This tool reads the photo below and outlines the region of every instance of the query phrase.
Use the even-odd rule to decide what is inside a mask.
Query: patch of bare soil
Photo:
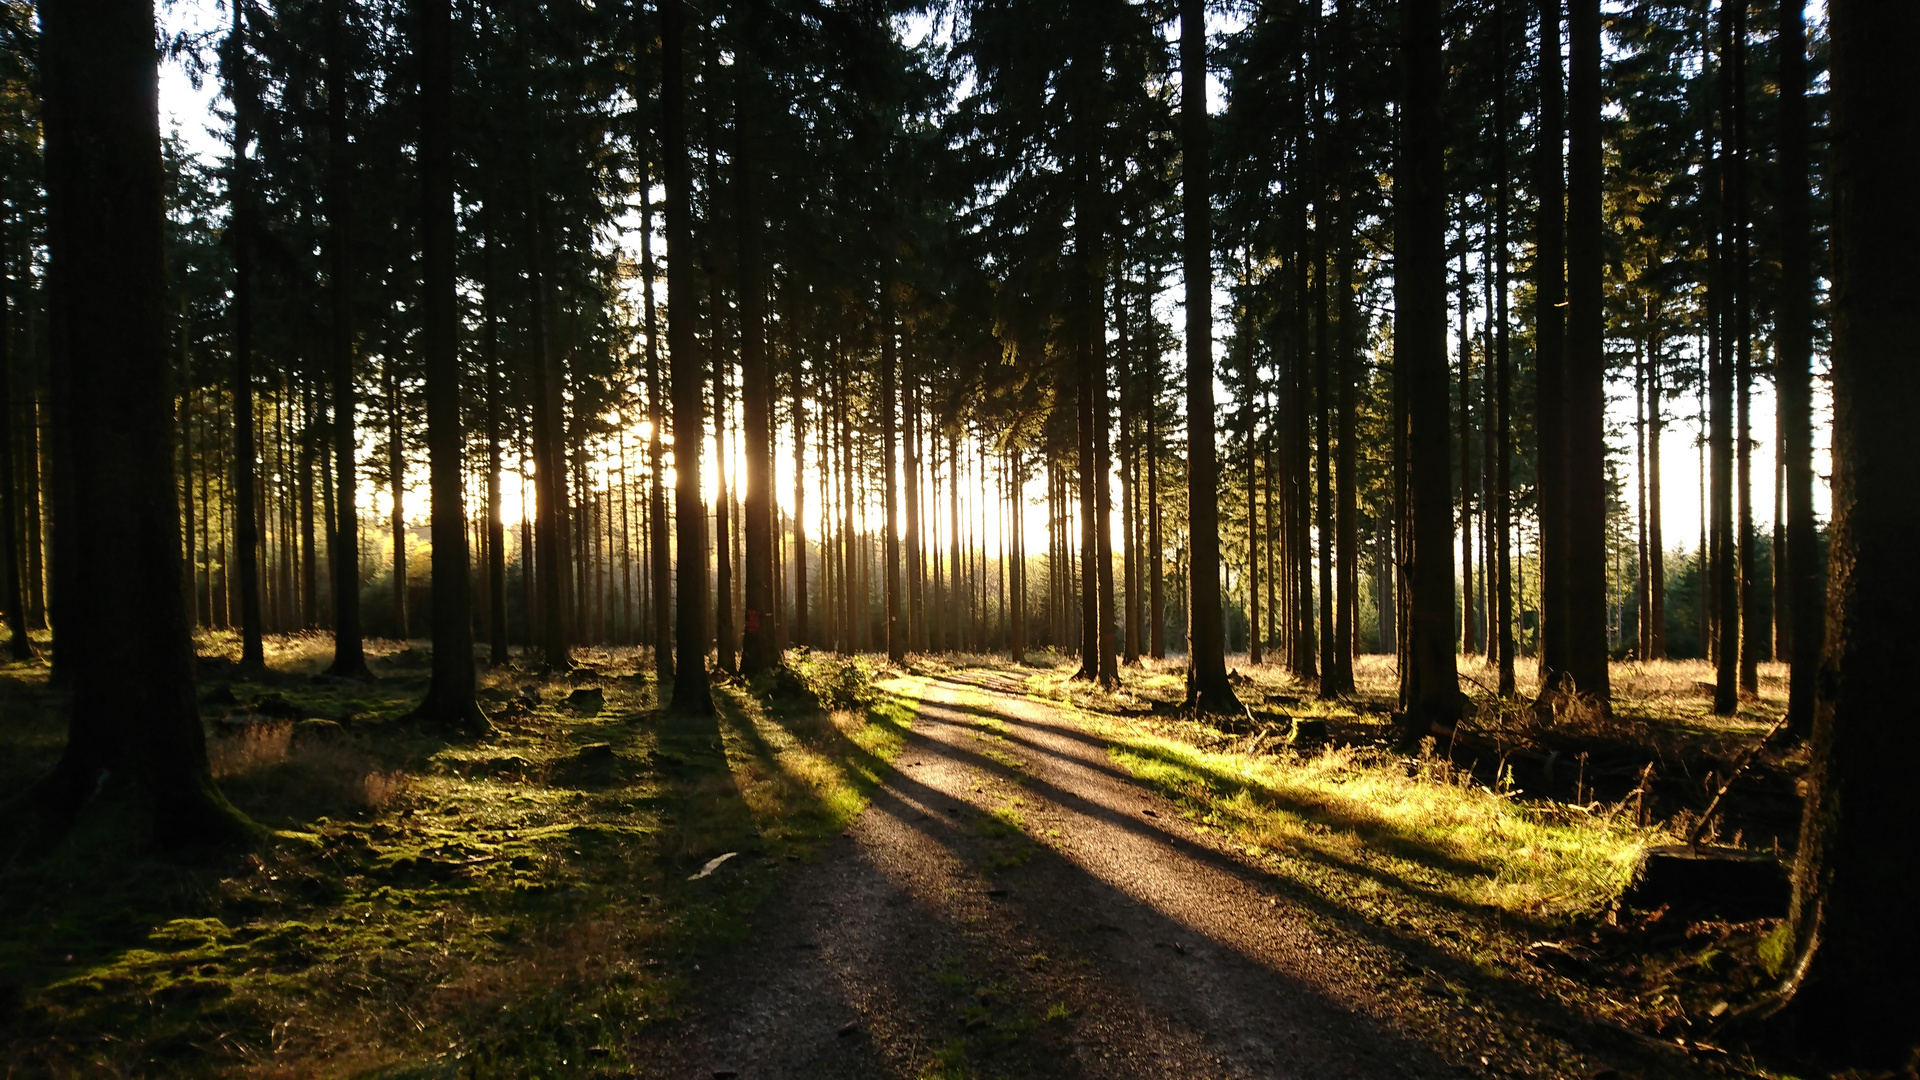
[[[1237,861],[1111,764],[1104,744],[1050,706],[1027,699],[1011,673],[971,669],[934,678],[909,742],[866,813],[824,859],[795,869],[782,895],[763,911],[754,940],[698,971],[683,1021],[648,1036],[632,1055],[658,1076],[821,1077],[963,1076],[1340,1077],[1469,1075],[1596,1076],[1622,1069],[1660,1074],[1682,1066],[1616,1026],[1586,1020],[1521,983],[1474,971],[1384,927],[1318,907]]]

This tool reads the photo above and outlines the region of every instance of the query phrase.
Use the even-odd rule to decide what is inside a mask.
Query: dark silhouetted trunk
[[[1183,250],[1185,285],[1188,451],[1189,576],[1187,594],[1189,660],[1186,705],[1197,713],[1238,713],[1241,706],[1226,677],[1220,577],[1218,477],[1214,430],[1212,334],[1211,195],[1206,96],[1207,49],[1205,31],[1205,6],[1202,0],[1181,0],[1180,23]]]
[[[1733,151],[1730,144],[1733,89],[1731,70],[1732,13],[1724,7],[1721,14],[1719,88],[1721,135],[1713,179],[1718,181],[1719,238],[1709,242],[1710,399],[1709,478],[1712,526],[1711,585],[1714,615],[1716,677],[1713,704],[1715,715],[1732,715],[1738,707],[1739,599],[1736,582],[1734,522],[1734,361],[1738,323],[1731,265],[1738,252],[1730,239],[1737,230],[1731,180]]]
[[[1832,345],[1834,518],[1825,639],[1809,750],[1811,759],[1790,922],[1798,947],[1787,981],[1796,1033],[1807,1044],[1866,1069],[1910,1069],[1920,1037],[1920,925],[1912,917],[1913,897],[1920,888],[1920,823],[1911,771],[1920,750],[1920,726],[1912,722],[1911,623],[1920,602],[1920,564],[1913,559],[1913,538],[1920,529],[1920,447],[1909,430],[1920,405],[1920,367],[1913,358],[1920,337],[1920,277],[1912,256],[1920,225],[1909,172],[1890,149],[1920,143],[1920,115],[1912,106],[1911,44],[1920,34],[1920,6],[1855,0],[1830,3],[1833,230]]]
[[[236,839],[252,831],[245,818],[228,804],[211,779],[194,684],[194,658],[182,590],[180,521],[174,486],[166,325],[165,233],[153,7],[147,0],[77,0],[40,8],[39,70],[44,111],[49,317],[55,422],[65,428],[63,482],[56,490],[56,535],[66,537],[59,557],[75,559],[85,572],[62,576],[57,627],[71,692],[68,741],[57,766],[31,793],[41,820],[23,834],[31,844],[64,831],[109,773],[132,777],[148,803],[141,820],[162,847]]]
[[[670,606],[672,584],[664,478],[662,432],[664,419],[659,368],[659,333],[655,291],[656,266],[652,254],[652,208],[649,192],[642,190],[642,255],[643,297],[646,334],[646,382],[649,416],[648,460],[649,466],[649,554],[652,589],[653,645],[657,689],[674,677],[673,623]]]
[[[1537,78],[1538,110],[1535,131],[1535,187],[1539,204],[1536,226],[1535,309],[1537,480],[1541,577],[1539,649],[1542,697],[1554,691],[1566,669],[1567,584],[1567,432],[1565,308],[1566,284],[1564,275],[1565,175],[1562,154],[1563,112],[1559,0],[1541,0]]]
[[[328,219],[326,239],[329,314],[328,373],[331,382],[333,455],[334,527],[330,535],[330,559],[333,572],[334,656],[327,672],[336,678],[363,679],[370,677],[364,655],[360,589],[360,547],[356,466],[357,442],[355,415],[357,397],[354,386],[350,247],[351,197],[343,7],[349,0],[330,0],[328,7],[326,86],[328,102],[328,150],[325,181],[325,202]]]
[[[761,250],[762,217],[757,204],[756,142],[758,128],[750,110],[764,86],[757,76],[757,58],[750,43],[736,54],[735,69],[740,88],[736,104],[736,153],[734,161],[738,232],[742,431],[746,473],[742,528],[744,544],[744,588],[741,669],[748,677],[767,670],[779,660],[773,625],[772,385],[765,340],[765,298]],[[748,2],[748,31],[754,23],[756,3]]]
[[[900,617],[899,577],[901,573],[898,512],[896,507],[898,432],[896,373],[897,357],[890,281],[881,281],[880,313],[881,417],[884,462],[885,542],[885,584],[884,589],[886,646],[889,659],[897,663],[903,661],[907,652],[906,629]]]
[[[1443,78],[1440,0],[1401,0],[1401,147],[1395,178],[1394,357],[1396,390],[1406,417],[1408,548],[1406,568],[1409,621],[1404,652],[1408,668],[1403,680],[1404,739],[1415,743],[1435,726],[1449,726],[1459,718],[1461,700],[1454,663],[1451,481],[1445,237]]]
[[[1803,3],[1783,0],[1780,7],[1778,137],[1779,171],[1778,204],[1782,265],[1776,324],[1776,369],[1785,461],[1786,545],[1775,557],[1785,559],[1791,669],[1787,728],[1798,736],[1811,731],[1816,671],[1819,664],[1822,580],[1813,503],[1811,361],[1813,287],[1812,228],[1809,194],[1807,72]]]
[[[712,712],[711,688],[707,677],[705,615],[708,602],[706,518],[700,488],[700,465],[704,432],[704,365],[699,355],[694,329],[697,307],[694,279],[697,255],[693,249],[690,164],[685,133],[684,12],[682,0],[661,0],[663,75],[660,144],[665,176],[669,335],[675,460],[676,596],[676,671],[670,705],[675,713],[704,715]]]
[[[445,727],[471,732],[485,730],[488,721],[477,705],[470,570],[463,482],[463,450],[455,258],[457,241],[454,178],[452,0],[420,0],[417,10],[420,126],[418,160],[421,190],[422,356],[425,372],[430,484],[432,666],[428,694],[412,715]]]
[[[15,470],[12,391],[11,324],[12,278],[10,252],[12,205],[10,201],[0,222],[0,559],[5,561],[0,570],[0,604],[4,604],[8,633],[8,655],[15,660],[27,660],[34,655],[29,636],[16,533],[18,484]],[[187,532],[190,546],[192,527],[192,494],[190,473],[187,482]],[[190,569],[183,580],[187,590],[188,621],[192,622],[192,575]],[[190,444],[183,439],[184,456],[190,464]],[[182,396],[181,417],[187,416],[186,399]]]
[[[1566,674],[1579,694],[1603,700],[1610,698],[1607,643],[1607,489],[1605,473],[1605,372],[1602,265],[1601,29],[1599,0],[1571,0],[1569,7],[1570,68],[1567,209],[1567,327],[1565,358],[1566,471],[1566,549],[1563,638]]]
[[[502,384],[498,346],[494,252],[497,240],[491,229],[491,219],[484,249],[484,360],[486,372],[485,434],[487,457],[485,528],[487,569],[487,620],[490,664],[505,665],[510,659],[505,601],[505,573],[504,527],[501,510],[502,455],[500,414],[504,388]]]
[[[260,538],[257,499],[257,457],[253,392],[252,297],[253,275],[252,267],[256,212],[250,187],[252,166],[247,152],[253,138],[255,103],[245,43],[245,3],[238,0],[232,5],[233,29],[227,41],[223,65],[228,94],[234,103],[233,157],[230,164],[229,188],[232,222],[228,235],[233,261],[233,382],[235,571],[238,575],[242,640],[241,672],[256,675],[265,670],[259,563]]]

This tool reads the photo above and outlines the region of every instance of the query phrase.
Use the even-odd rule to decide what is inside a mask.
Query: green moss
[[[272,1068],[386,1075],[543,1075],[629,1071],[621,1041],[674,1014],[694,957],[745,936],[787,853],[803,854],[854,819],[899,750],[914,713],[918,684],[862,667],[849,673],[813,657],[809,667],[830,686],[862,688],[860,708],[837,715],[735,686],[720,687],[721,716],[701,726],[659,717],[652,680],[625,677],[618,658],[593,654],[606,704],[594,717],[557,707],[571,687],[506,669],[483,676],[486,700],[507,703],[534,689],[543,702],[505,719],[485,742],[454,744],[398,721],[424,691],[424,670],[377,661],[376,670],[398,673],[366,687],[306,684],[276,674],[269,684],[233,687],[238,702],[275,692],[275,710],[342,721],[347,741],[302,747],[272,723],[236,728],[219,720],[235,706],[207,707],[216,777],[243,810],[280,831],[251,855],[215,866],[153,861],[101,806],[52,856],[0,880],[0,982],[20,987],[22,1008],[0,1043],[0,1062],[28,1074],[225,1073],[266,1061]],[[0,781],[22,786],[49,767],[63,739],[62,717],[39,672],[0,671],[0,704],[21,721],[0,735]],[[687,865],[726,850],[746,853],[706,880],[689,883]],[[269,648],[270,663],[310,664],[308,652]]]

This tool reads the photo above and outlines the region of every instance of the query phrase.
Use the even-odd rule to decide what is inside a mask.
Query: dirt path
[[[646,1049],[662,1076],[908,1077],[948,1075],[1202,1077],[1409,1077],[1442,1075],[1458,1065],[1527,1075],[1580,1069],[1561,1046],[1530,1061],[1463,1057],[1459,1034],[1484,1023],[1463,1010],[1444,1060],[1393,997],[1407,992],[1402,954],[1304,909],[1211,846],[1170,808],[1134,784],[1110,762],[1103,743],[1049,706],[1026,699],[1009,673],[977,668],[933,679],[907,746],[868,810],[828,857],[796,871],[752,944],[698,976],[686,1022]]]

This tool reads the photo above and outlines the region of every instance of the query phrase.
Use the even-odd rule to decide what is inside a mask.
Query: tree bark
[[[1610,699],[1607,642],[1607,489],[1605,471],[1605,369],[1602,266],[1601,24],[1598,0],[1569,0],[1570,69],[1567,210],[1567,327],[1565,373],[1567,452],[1564,622],[1565,670],[1576,692],[1603,701]]]
[[[1822,579],[1813,502],[1811,363],[1813,286],[1812,241],[1808,159],[1810,138],[1806,94],[1808,80],[1803,4],[1782,0],[1777,50],[1780,59],[1778,116],[1779,192],[1782,267],[1776,324],[1776,376],[1784,431],[1786,519],[1787,604],[1791,619],[1788,730],[1797,736],[1811,731],[1816,672],[1819,664]]]
[[[465,507],[455,254],[457,241],[454,174],[452,0],[418,0],[420,87],[419,169],[421,190],[422,352],[424,361],[431,496],[431,625],[433,646],[430,682],[426,697],[413,713],[416,718],[466,733],[484,731],[489,723],[477,704],[470,570]]]
[[[1185,704],[1196,713],[1235,714],[1241,706],[1226,677],[1219,551],[1218,472],[1214,435],[1212,332],[1212,294],[1209,120],[1206,105],[1207,52],[1204,3],[1200,0],[1181,0],[1180,23],[1183,249],[1185,285],[1188,449],[1188,530],[1190,549],[1187,598],[1189,662]]]
[[[210,775],[194,686],[194,657],[182,594],[180,521],[175,500],[166,337],[165,241],[154,16],[150,0],[74,0],[41,8],[40,69],[45,140],[50,348],[56,422],[66,428],[64,482],[56,491],[56,529],[66,538],[61,553],[87,571],[62,577],[58,630],[72,688],[68,742],[54,771],[31,792],[42,818],[24,834],[32,842],[63,833],[108,773],[134,777],[147,802],[152,838],[163,847],[244,838],[254,827],[221,796]]]
[[[646,380],[649,416],[648,460],[649,466],[649,554],[651,581],[652,642],[657,691],[674,678],[673,622],[670,607],[672,582],[664,479],[662,433],[664,422],[659,364],[659,332],[655,290],[656,269],[652,245],[652,208],[649,191],[642,189],[642,260],[643,296],[646,339]]]
[[[1920,230],[1908,172],[1888,149],[1920,141],[1920,116],[1911,107],[1910,43],[1920,34],[1920,9],[1911,5],[1835,0],[1829,5],[1832,102],[1834,522],[1825,637],[1809,748],[1811,760],[1790,918],[1798,949],[1784,989],[1791,996],[1797,1036],[1810,1045],[1867,1068],[1908,1068],[1920,1036],[1920,925],[1912,917],[1912,897],[1920,885],[1920,814],[1916,814],[1910,763],[1920,754],[1920,728],[1911,721],[1910,628],[1920,597],[1920,566],[1912,558],[1912,538],[1920,528],[1920,446],[1910,436],[1911,419],[1920,405],[1920,365],[1914,361],[1920,314],[1912,301],[1920,282],[1912,256]]]
[[[1567,355],[1564,307],[1567,297],[1564,273],[1565,183],[1561,135],[1566,126],[1563,113],[1559,0],[1540,0],[1540,53],[1537,72],[1538,112],[1535,136],[1535,184],[1539,202],[1535,254],[1536,457],[1541,576],[1539,644],[1542,701],[1557,689],[1566,667],[1567,586]]]
[[[228,91],[235,108],[232,161],[230,165],[229,192],[232,220],[228,238],[232,251],[234,278],[232,302],[234,315],[232,387],[233,405],[236,566],[239,582],[243,674],[257,675],[265,671],[259,563],[260,544],[257,499],[258,474],[253,384],[252,303],[252,261],[256,213],[250,188],[252,165],[247,155],[253,136],[255,102],[246,53],[245,2],[238,0],[232,6],[233,28],[227,40],[223,68]]]
[[[1400,158],[1395,177],[1394,364],[1406,418],[1409,557],[1407,561],[1409,616],[1402,709],[1405,715],[1404,741],[1415,743],[1435,726],[1451,726],[1460,716],[1460,698],[1454,661],[1452,622],[1453,601],[1452,524],[1445,250],[1444,129],[1441,111],[1444,88],[1440,0],[1400,0],[1402,109]]]
[[[347,110],[344,7],[350,0],[328,0],[326,85],[328,117],[328,148],[324,194],[328,219],[326,241],[329,283],[328,367],[331,384],[335,526],[329,540],[333,573],[334,655],[327,672],[333,677],[357,680],[370,678],[364,655],[360,589],[360,546],[357,489],[356,393],[354,389],[350,244],[351,211],[351,168]]]
[[[661,0],[663,76],[660,143],[666,182],[665,214],[668,251],[669,360],[671,364],[675,470],[676,584],[676,673],[669,707],[678,714],[708,715],[713,707],[705,663],[706,639],[704,619],[708,601],[706,520],[700,487],[700,464],[705,425],[703,383],[705,368],[698,354],[693,322],[697,308],[694,280],[696,253],[693,248],[690,167],[685,132],[684,11],[682,0]]]

